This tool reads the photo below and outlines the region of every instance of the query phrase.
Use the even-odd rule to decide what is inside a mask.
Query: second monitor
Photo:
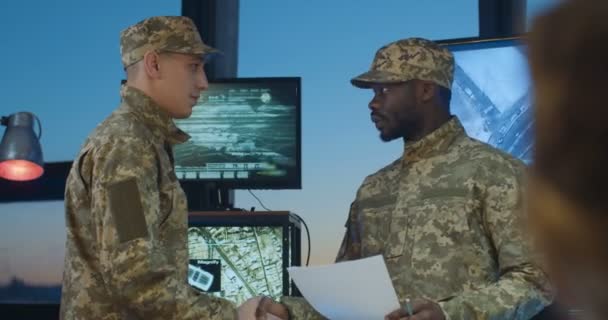
[[[301,109],[300,78],[234,78],[211,81],[208,89],[202,92],[198,102],[189,118],[176,120],[176,125],[191,136],[190,140],[174,148],[176,174],[183,183],[192,184],[214,183],[225,188],[236,189],[301,189]]]

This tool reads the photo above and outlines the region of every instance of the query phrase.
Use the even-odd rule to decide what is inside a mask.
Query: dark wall
[[[239,0],[182,0],[182,15],[193,19],[198,28],[202,38],[205,43],[220,50],[222,54],[216,57],[207,64],[206,69],[207,75],[209,79],[232,77],[237,77],[238,59],[238,41],[239,19]]]
[[[479,36],[482,38],[506,37],[521,34],[525,32],[526,24],[526,0],[479,0]]]

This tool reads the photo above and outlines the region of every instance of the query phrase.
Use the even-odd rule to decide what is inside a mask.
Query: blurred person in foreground
[[[587,319],[608,319],[608,112],[605,92],[608,88],[608,0],[580,0],[576,1],[564,1],[535,19],[529,38],[529,56],[534,87],[536,123],[535,159],[533,163],[529,203],[531,224],[540,248],[546,253],[549,272],[556,285],[560,302],[567,306],[581,308]]]

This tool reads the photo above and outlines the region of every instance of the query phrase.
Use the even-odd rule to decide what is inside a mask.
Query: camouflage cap
[[[194,23],[190,18],[182,16],[158,16],[145,19],[121,31],[120,47],[123,66],[126,68],[142,59],[147,51],[157,50],[163,52],[169,52],[199,55],[205,55],[218,52],[219,51],[204,44]]]
[[[371,84],[394,83],[398,83],[416,79],[430,81],[446,88],[451,89],[454,71],[454,58],[452,53],[447,49],[429,40],[420,38],[409,38],[396,41],[388,44],[382,47],[377,51],[369,71],[351,79],[351,83],[355,86],[361,88],[369,88]]]

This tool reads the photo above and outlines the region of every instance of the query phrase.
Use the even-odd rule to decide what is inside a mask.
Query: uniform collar
[[[153,133],[155,137],[164,142],[168,142],[172,145],[182,143],[188,140],[190,136],[178,128],[170,116],[156,103],[147,95],[142,91],[131,86],[123,85],[121,89],[121,96],[123,100],[122,108],[128,112],[135,114]]]
[[[460,121],[455,115],[450,120],[429,134],[417,141],[410,143],[405,142],[403,158],[402,156],[404,165],[434,156],[445,152],[454,140],[461,135],[465,134],[465,130]]]

